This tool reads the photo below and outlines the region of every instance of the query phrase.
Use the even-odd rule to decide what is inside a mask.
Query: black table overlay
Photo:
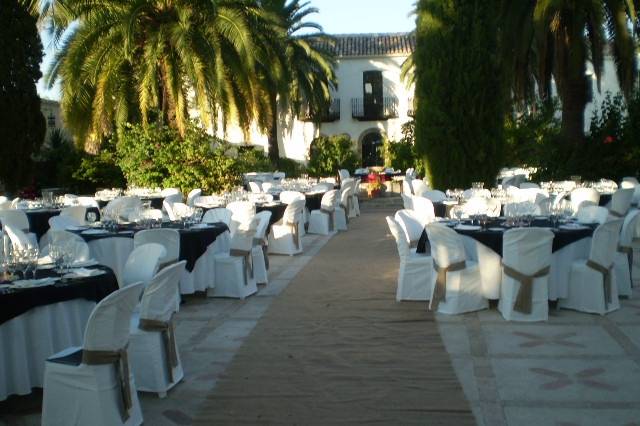
[[[566,246],[584,238],[591,237],[595,229],[596,225],[591,225],[584,229],[568,229],[552,228],[551,222],[547,220],[534,220],[531,225],[533,227],[539,227],[548,228],[554,233],[554,237],[552,245],[552,251],[554,252],[559,250]],[[504,227],[504,224],[500,222],[495,222],[486,226],[489,228],[499,226],[505,229],[501,231],[488,229],[474,230],[465,230],[455,229],[456,232],[462,235],[468,236],[488,247],[501,256],[503,255],[503,232],[511,228]],[[418,243],[417,248],[417,253],[425,253],[428,241],[427,233],[424,229]]]
[[[89,268],[105,270],[104,274],[88,277],[75,278],[63,281],[59,281],[52,285],[30,288],[18,289],[4,288],[0,289],[0,324],[10,320],[36,307],[81,298],[97,303],[111,293],[118,289],[118,285],[116,277],[112,270],[105,266],[96,266]],[[54,277],[61,275],[52,270],[37,270],[36,278]]]
[[[219,235],[228,230],[228,226],[221,222],[210,224],[205,227],[201,227],[184,229],[177,224],[171,223],[162,224],[162,228],[174,229],[178,230],[180,237],[180,247],[179,260],[187,260],[186,269],[190,272],[192,271],[198,258],[204,254],[208,246],[214,242]],[[81,232],[74,231],[88,242],[99,239],[116,237],[129,238],[133,238],[135,233],[146,228],[125,225],[120,227],[117,232],[110,232],[106,230],[100,234],[85,234]]]
[[[256,212],[258,213],[264,211],[270,211],[271,215],[268,230],[275,223],[279,221],[283,216],[286,209],[288,205],[284,203],[278,203],[274,204],[256,204]]]
[[[143,202],[150,202],[150,207],[154,209],[162,209],[163,205],[164,197],[160,196],[151,196],[147,197],[137,197]],[[105,207],[111,200],[107,200],[97,199],[98,204],[101,209]]]
[[[60,209],[34,209],[32,210],[25,210],[29,223],[29,230],[37,235],[38,241],[49,229],[49,224],[48,222],[51,217],[59,215],[61,211]],[[98,208],[92,207],[87,207],[87,214],[92,211],[96,216],[95,220],[100,220],[100,212]]]

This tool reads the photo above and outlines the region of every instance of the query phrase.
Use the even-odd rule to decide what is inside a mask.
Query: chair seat
[[[612,295],[610,304],[605,303],[602,274],[587,266],[587,259],[580,259],[572,262],[569,280],[567,298],[559,300],[559,307],[583,312],[599,314],[603,315],[609,312],[616,310],[620,307],[615,276],[615,267],[611,271],[611,288]]]
[[[483,296],[482,280],[478,263],[471,260],[466,260],[464,269],[457,271],[446,272],[446,300],[440,302],[438,306],[437,312],[445,314],[459,314],[481,310],[488,308],[488,300]],[[432,292],[435,287],[438,272],[434,271],[431,279],[432,283]]]

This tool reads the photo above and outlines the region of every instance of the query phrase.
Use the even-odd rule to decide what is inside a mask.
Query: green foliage
[[[241,146],[232,149],[238,150],[237,157],[241,173],[255,172],[265,172],[272,171],[273,168],[269,159],[264,153],[262,147],[246,146]]]
[[[54,129],[50,134],[49,140],[42,148],[39,154],[34,157],[35,163],[34,174],[37,187],[54,187],[71,188],[76,184],[72,176],[80,162],[80,155],[71,141],[66,138],[60,129]]]
[[[17,0],[3,0],[0,9],[0,46],[2,46],[2,59],[0,63],[0,133],[2,140],[0,147],[0,180],[10,192],[30,182],[33,164],[31,156],[37,153],[45,137],[46,125],[40,109],[40,99],[36,90],[36,83],[41,76],[40,67],[42,56],[42,47],[36,25],[36,21]]]
[[[434,188],[467,187],[474,181],[493,182],[503,161],[504,119],[507,104],[502,69],[498,52],[499,35],[498,29],[500,0],[419,0],[417,7],[417,45],[414,55],[416,82],[416,148],[426,166],[428,179]]]
[[[185,193],[194,188],[200,188],[206,193],[214,193],[230,189],[242,183],[240,161],[227,154],[232,148],[227,144],[217,140],[195,125],[190,125],[186,130],[184,138],[180,137],[178,130],[165,126],[151,125],[146,129],[140,125],[128,125],[119,138],[117,144],[117,162],[130,185],[149,187],[178,187]]]
[[[118,165],[116,152],[115,141],[108,140],[104,143],[100,152],[96,155],[85,153],[83,154],[78,167],[72,175],[79,193],[92,193],[101,188],[122,188],[126,186],[126,181],[122,171]]]
[[[401,127],[403,136],[399,141],[393,141],[385,139],[384,143],[385,157],[385,167],[391,167],[397,170],[404,171],[409,168],[415,168],[416,164],[420,163],[418,155],[415,149],[415,122],[412,120],[405,123]]]
[[[279,158],[277,166],[276,171],[284,172],[287,178],[298,178],[307,171],[304,164],[298,162],[292,159],[286,158]]]
[[[328,137],[322,136],[314,139],[310,145],[309,160],[307,166],[308,171],[311,176],[322,177],[335,176],[340,169],[354,170],[357,166],[359,162],[358,157],[353,149],[354,144],[348,135],[343,134]]]

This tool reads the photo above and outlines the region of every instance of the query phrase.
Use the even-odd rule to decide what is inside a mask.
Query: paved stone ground
[[[192,420],[189,413],[193,413],[202,403],[206,395],[215,387],[218,377],[223,373],[246,338],[275,298],[282,292],[296,275],[329,239],[328,237],[307,234],[303,238],[304,253],[295,257],[270,255],[270,283],[266,286],[260,286],[257,294],[243,301],[234,299],[208,298],[201,295],[189,296],[176,316],[176,334],[185,375],[184,379],[161,400],[156,394],[139,393],[145,425],[162,426],[189,425]],[[0,403],[0,426],[33,426],[40,425],[42,391],[36,390],[32,395],[21,397],[14,397]]]
[[[505,322],[496,308],[458,316],[436,315],[441,335],[452,358],[454,367],[479,424],[489,426],[515,425],[520,426],[602,426],[606,425],[640,426],[640,287],[636,286],[633,298],[622,300],[622,309],[605,316],[593,315],[565,310],[552,310],[547,323],[525,323]]]

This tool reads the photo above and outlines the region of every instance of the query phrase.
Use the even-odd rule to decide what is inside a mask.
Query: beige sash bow
[[[520,283],[520,287],[513,306],[514,311],[526,314],[530,314],[532,310],[532,302],[533,282],[535,278],[543,277],[549,274],[550,270],[550,265],[544,268],[531,275],[524,274],[508,266],[503,264],[504,274],[514,279]]]
[[[603,289],[604,293],[605,301],[607,305],[611,303],[612,296],[611,293],[612,289],[611,284],[611,267],[607,268],[589,259],[586,263],[586,266],[602,274],[603,278]]]
[[[327,210],[323,208],[321,208],[320,211],[322,213],[328,215],[329,221],[329,228],[330,232],[333,232],[334,230],[334,224],[333,215],[334,211],[332,210]]]
[[[175,340],[175,333],[173,321],[173,317],[168,321],[163,321],[147,319],[140,319],[139,324],[139,329],[147,331],[157,331],[162,333],[163,340],[166,354],[167,368],[171,382],[173,383],[175,378],[174,379],[173,369],[178,366],[178,359],[177,348]]]
[[[349,206],[342,203],[341,202],[340,206],[345,212],[345,217],[347,225],[349,222]],[[349,204],[348,202],[347,204]]]
[[[117,371],[117,377],[121,394],[122,404],[122,409],[121,416],[123,423],[129,419],[131,410],[133,405],[129,376],[130,376],[127,350],[126,345],[124,348],[112,351],[88,350],[83,350],[82,357],[82,363],[88,365],[96,365],[115,364]]]
[[[451,264],[449,266],[442,268],[434,261],[434,268],[437,273],[436,284],[432,298],[431,303],[430,310],[437,310],[440,301],[446,301],[446,276],[447,272],[453,272],[465,269],[466,267],[466,262],[464,260],[459,262]]]
[[[249,277],[253,278],[253,268],[251,254],[251,250],[230,249],[230,255],[236,257],[243,257],[244,276],[245,280],[245,285],[248,285],[249,281]]]
[[[296,222],[286,222],[283,224],[290,227],[296,250],[300,250],[300,241],[298,229],[298,223]]]
[[[263,254],[266,269],[269,270],[268,246],[267,240],[263,238],[254,238],[253,242],[254,246],[261,246],[261,247]]]

